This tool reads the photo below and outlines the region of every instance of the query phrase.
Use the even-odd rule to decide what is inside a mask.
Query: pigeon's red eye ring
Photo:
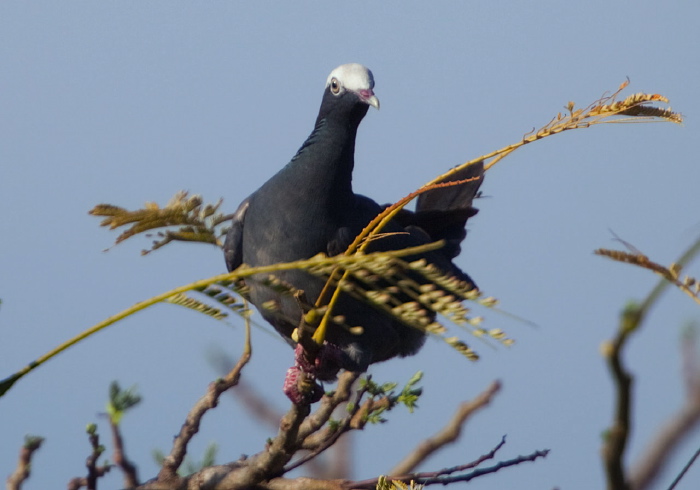
[[[332,94],[337,95],[341,92],[341,87],[340,82],[336,79],[338,78],[333,78],[330,83],[330,89]]]

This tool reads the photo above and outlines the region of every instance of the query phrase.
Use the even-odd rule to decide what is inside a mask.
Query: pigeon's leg
[[[298,342],[295,351],[295,365],[288,370],[284,380],[283,391],[294,404],[315,403],[324,395],[323,387],[315,380],[326,381],[334,381],[341,369],[356,370],[356,365],[343,350],[334,344],[324,341],[322,345],[318,345],[311,337],[313,330],[309,323],[314,321],[306,317],[311,310],[304,292],[300,290],[294,295],[299,307],[303,313],[299,325],[291,337]]]

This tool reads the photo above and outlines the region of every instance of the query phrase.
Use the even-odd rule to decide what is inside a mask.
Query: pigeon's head
[[[326,85],[327,90],[331,96],[337,99],[352,97],[356,97],[361,102],[377,109],[380,107],[379,100],[374,94],[373,90],[374,86],[374,79],[371,71],[363,65],[355,63],[351,63],[342,65],[334,69],[328,77]]]

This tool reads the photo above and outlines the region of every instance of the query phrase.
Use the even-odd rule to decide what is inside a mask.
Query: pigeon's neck
[[[354,156],[357,124],[337,120],[331,117],[323,118],[319,116],[314,129],[292,160],[283,171],[286,178],[292,181],[299,190],[304,189],[314,193],[323,193],[334,196],[340,200],[353,197],[352,184],[352,174],[354,166]]]

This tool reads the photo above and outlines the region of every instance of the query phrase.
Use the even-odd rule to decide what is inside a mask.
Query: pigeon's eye
[[[341,85],[339,81],[335,78],[333,78],[330,83],[330,88],[331,92],[335,95],[339,94],[341,89]]]

